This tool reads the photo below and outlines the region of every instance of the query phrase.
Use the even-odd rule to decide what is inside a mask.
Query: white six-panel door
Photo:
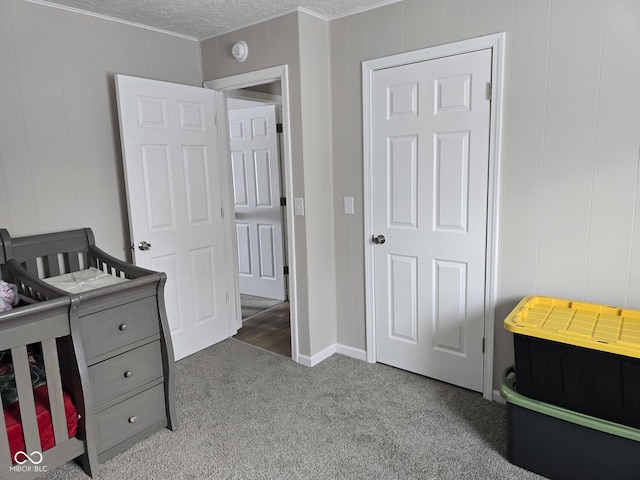
[[[487,195],[489,152],[490,106],[486,91],[491,78],[491,49],[473,52],[374,71],[371,90],[372,104],[371,134],[373,231],[378,243],[373,246],[373,279],[376,353],[377,361],[478,391],[483,389],[483,348],[487,219]]]
[[[283,245],[279,156],[276,127],[275,104],[256,107],[239,109],[229,111],[230,146],[234,188],[234,194],[239,263],[239,283],[241,293],[285,301],[286,296],[283,257]]]
[[[131,238],[134,249],[134,260],[137,265],[168,274],[165,292],[166,308],[176,360],[230,337],[227,297],[227,278],[223,220],[221,214],[221,183],[217,128],[214,123],[215,93],[211,90],[121,75],[116,75],[116,81]]]

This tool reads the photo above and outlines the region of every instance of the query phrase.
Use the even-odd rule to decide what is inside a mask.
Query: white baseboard
[[[298,363],[304,366],[312,367],[320,363],[336,353],[344,355],[362,361],[366,361],[366,351],[364,350],[336,343],[329,346],[320,352],[311,357],[300,354],[298,357]],[[501,395],[499,390],[493,390],[492,396],[492,400],[501,404],[506,405],[506,401]]]
[[[298,363],[304,366],[312,367],[320,363],[336,353],[342,354],[359,360],[366,361],[366,351],[345,345],[337,344],[332,344],[324,349],[320,352],[310,357],[305,355],[299,354],[298,357]]]
[[[311,367],[311,358],[305,355],[299,353],[297,363],[304,366],[309,367]]]
[[[338,353],[362,361],[366,361],[366,350],[358,349],[346,345],[336,344],[336,353]]]
[[[310,357],[305,355],[299,354],[297,362],[305,366],[312,367],[318,364],[328,358],[336,352],[336,344],[332,344],[324,349],[318,353]]]

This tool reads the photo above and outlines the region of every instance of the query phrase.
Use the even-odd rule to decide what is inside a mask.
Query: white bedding
[[[102,271],[94,267],[88,269],[82,270],[44,279],[42,280],[53,286],[69,293],[78,293],[90,291],[95,289],[128,281],[127,279],[115,276]]]

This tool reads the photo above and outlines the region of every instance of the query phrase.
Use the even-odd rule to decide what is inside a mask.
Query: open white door
[[[280,300],[286,299],[283,257],[283,233],[281,204],[280,171],[276,125],[275,104],[256,107],[232,110],[228,112],[231,157],[234,187],[234,197],[239,263],[239,283],[241,293]]]
[[[491,81],[491,49],[486,49],[374,71],[372,78],[372,111],[371,124],[373,263],[375,338],[377,361],[478,391],[483,390],[483,367],[489,152],[491,104],[486,92]]]
[[[116,83],[131,238],[135,264],[166,273],[165,302],[176,360],[230,337],[227,297],[228,289],[222,202],[220,164],[217,129],[214,122],[215,110],[215,92],[211,90],[121,75],[116,75]]]

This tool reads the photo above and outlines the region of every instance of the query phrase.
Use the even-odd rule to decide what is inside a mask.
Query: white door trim
[[[231,91],[227,92],[227,98],[231,98],[251,101],[270,104],[281,105],[282,101],[281,95],[260,92],[247,90],[240,90],[236,91]]]
[[[371,238],[373,234],[372,187],[372,151],[371,147],[372,109],[372,75],[374,71],[484,49],[492,49],[491,123],[489,145],[489,166],[487,220],[486,268],[485,281],[485,326],[484,330],[485,348],[483,367],[483,397],[489,400],[493,400],[493,373],[495,310],[496,301],[499,215],[499,174],[501,147],[505,32],[366,61],[362,65],[363,89],[363,139],[364,169],[364,206],[365,282],[366,302],[365,306],[366,324],[366,339],[367,361],[376,363],[373,275],[373,255]]]
[[[203,82],[204,87],[216,90],[218,97],[218,128],[220,132],[221,158],[230,158],[227,111],[224,96],[225,92],[276,81],[281,82],[283,136],[282,141],[282,152],[284,172],[284,190],[286,198],[290,200],[285,207],[286,239],[286,255],[289,266],[289,277],[288,284],[289,292],[292,360],[299,363],[298,323],[297,306],[295,238],[293,202],[293,166],[291,150],[290,115],[290,102],[287,64],[265,69]],[[225,232],[229,247],[227,256],[229,271],[238,272],[237,241],[236,237],[232,175],[230,161],[222,162],[223,204],[225,223]],[[235,325],[237,330],[241,325],[241,314],[238,275],[230,275],[229,291],[236,308]]]

